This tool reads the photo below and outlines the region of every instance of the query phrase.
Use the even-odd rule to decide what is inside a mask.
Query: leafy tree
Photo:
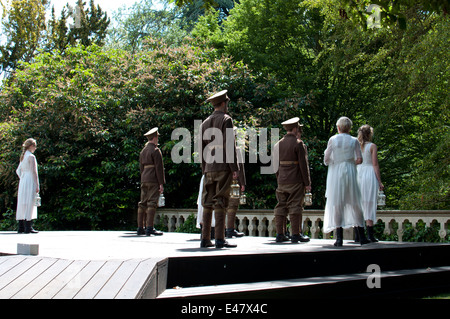
[[[86,3],[81,0],[77,0],[75,7],[67,5],[62,9],[60,18],[58,20],[55,16],[54,8],[52,8],[51,18],[48,24],[48,31],[46,47],[47,51],[59,50],[64,51],[67,46],[80,43],[86,46],[93,44],[100,45],[104,44],[110,20],[105,12],[101,9],[99,5],[95,6],[94,0],[90,0],[89,7],[85,8]],[[68,18],[72,18],[73,22],[68,27]]]
[[[35,55],[44,32],[45,28],[45,8],[48,3],[48,0],[12,0],[10,4],[9,10],[5,3],[2,22],[2,33],[6,39],[6,43],[0,46],[0,73],[5,72],[7,77],[13,73],[20,61],[29,62]]]
[[[168,207],[195,207],[201,168],[195,162],[175,164],[171,159],[171,150],[178,141],[170,139],[172,131],[179,127],[187,128],[191,132],[193,141],[194,121],[206,118],[212,111],[206,99],[212,92],[228,87],[233,102],[230,107],[237,123],[247,123],[254,107],[247,97],[256,96],[256,90],[264,95],[244,65],[232,63],[228,58],[216,58],[213,50],[202,50],[188,45],[172,48],[159,41],[151,41],[142,51],[133,55],[123,50],[104,50],[94,45],[86,48],[81,45],[67,49],[64,53],[43,53],[37,56],[35,62],[23,64],[14,79],[10,81],[0,94],[0,149],[0,205],[2,213],[13,210],[18,180],[15,172],[23,140],[31,136],[37,139],[39,145],[36,155],[38,160],[43,202],[38,221],[43,229],[104,229],[129,227],[131,218],[135,213],[139,196],[139,172],[138,163],[139,153],[145,143],[144,133],[151,127],[159,126],[161,134],[161,144],[168,183],[164,189]]]
[[[145,39],[149,38],[156,39],[164,39],[165,42],[174,45],[180,45],[184,39],[188,34],[181,26],[180,8],[169,8],[166,6],[162,9],[157,10],[153,8],[153,4],[151,0],[145,0],[137,3],[127,9],[123,8],[119,10],[114,18],[115,22],[114,27],[109,32],[109,46],[114,47],[124,48],[132,52],[136,52],[142,49]]]
[[[284,1],[282,6],[278,1],[244,0],[233,9],[222,30],[218,25],[215,18],[206,16],[200,20],[192,34],[225,53],[231,55],[235,61],[243,60],[253,72],[272,78],[270,92],[277,101],[264,117],[264,126],[278,125],[282,117],[300,116],[306,125],[305,136],[314,138],[308,142],[315,147],[309,147],[313,171],[313,181],[319,184],[312,189],[321,189],[315,197],[321,199],[326,173],[320,161],[328,137],[336,132],[335,123],[339,116],[346,115],[354,120],[354,135],[359,125],[368,123],[375,127],[375,142],[379,145],[383,179],[386,185],[389,199],[388,203],[394,207],[448,207],[448,157],[442,150],[447,147],[448,131],[445,122],[448,118],[448,95],[443,87],[448,83],[448,67],[444,61],[448,60],[448,46],[445,42],[448,26],[448,16],[422,12],[421,8],[402,6],[407,25],[406,29],[387,27],[367,31],[350,20],[339,15],[340,4],[326,1]],[[423,153],[423,141],[428,151]],[[432,169],[437,164],[441,169]],[[410,198],[420,198],[414,202]]]

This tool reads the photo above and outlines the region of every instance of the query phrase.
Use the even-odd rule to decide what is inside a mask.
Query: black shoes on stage
[[[23,233],[27,234],[32,233],[38,233],[38,231],[33,228],[32,225],[32,221],[20,220],[19,219],[18,232],[19,233]]]

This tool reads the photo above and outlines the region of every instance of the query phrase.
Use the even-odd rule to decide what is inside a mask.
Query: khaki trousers
[[[276,195],[278,202],[274,210],[276,228],[277,234],[283,234],[284,232],[283,225],[288,213],[291,224],[291,232],[294,236],[301,233],[301,226],[303,207],[303,201],[305,190],[302,182],[296,184],[279,184],[276,191]]]
[[[219,171],[217,172],[207,172],[205,176],[202,195],[203,217],[202,232],[202,238],[206,240],[210,240],[211,230],[212,211],[214,210],[215,216],[215,239],[223,240],[225,237],[225,216],[229,201],[232,178],[232,173],[228,171]]]
[[[149,183],[143,182],[145,183],[141,183],[141,188],[140,201],[138,204],[138,227],[154,227],[154,217],[155,217],[158,200],[160,194],[159,191],[159,185],[156,183]],[[145,225],[143,224],[145,220]]]

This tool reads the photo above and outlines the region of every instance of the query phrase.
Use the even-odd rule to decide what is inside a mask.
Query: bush
[[[171,141],[171,131],[182,126],[194,134],[194,119],[203,120],[213,111],[205,100],[213,92],[227,88],[232,101],[230,111],[236,122],[244,125],[252,121],[254,102],[261,108],[268,104],[264,92],[253,79],[245,66],[239,63],[231,63],[227,57],[216,57],[215,51],[187,45],[171,49],[162,42],[149,41],[145,50],[135,55],[119,50],[106,50],[94,45],[88,47],[78,46],[67,49],[64,53],[41,53],[33,63],[24,63],[0,93],[0,115],[3,120],[0,124],[0,212],[7,218],[11,217],[5,213],[15,208],[18,179],[15,173],[23,141],[29,137],[37,138],[38,148],[35,154],[38,160],[42,202],[38,222],[42,229],[119,229],[128,227],[136,210],[140,192],[139,154],[146,141],[143,134],[152,127],[159,126],[161,150],[163,154],[167,183],[165,190],[168,207],[194,207],[201,173],[200,164],[176,164],[171,161],[170,152],[176,141]]]

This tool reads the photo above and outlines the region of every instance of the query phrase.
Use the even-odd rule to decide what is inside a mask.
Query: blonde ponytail
[[[22,152],[20,158],[20,163],[23,160],[25,153],[30,147],[31,146],[36,146],[36,140],[32,138],[29,138],[23,143],[22,148]]]

